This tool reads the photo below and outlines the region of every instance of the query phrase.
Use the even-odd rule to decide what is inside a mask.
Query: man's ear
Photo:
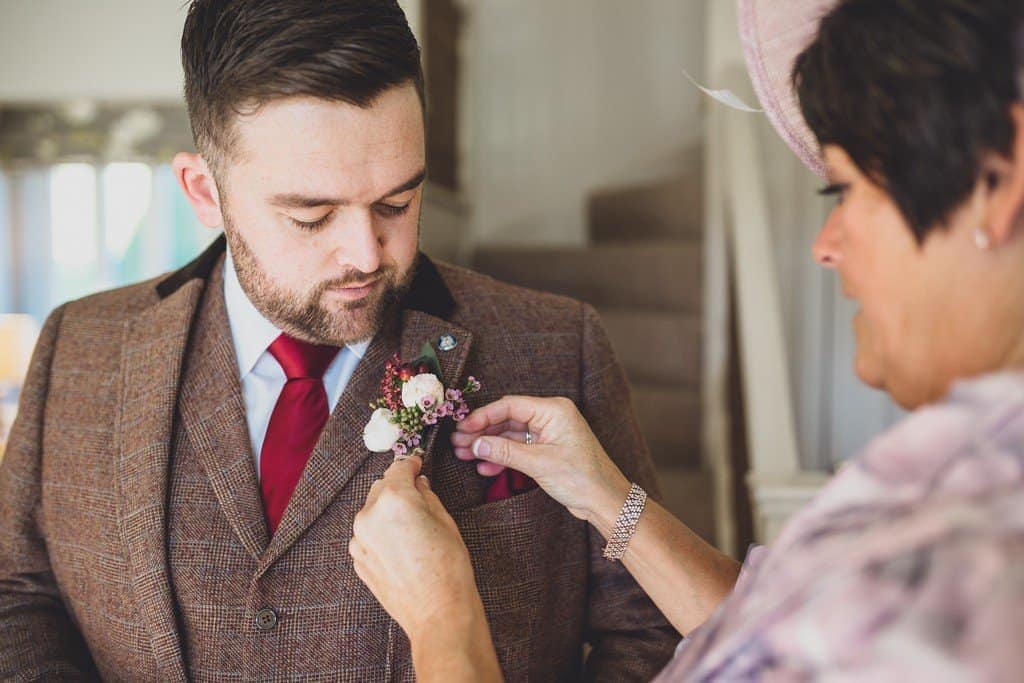
[[[177,154],[172,161],[172,167],[178,183],[202,224],[211,228],[220,228],[224,224],[219,193],[213,174],[204,158],[198,154],[181,152]]]
[[[982,182],[986,183],[989,196],[987,206],[985,227],[992,247],[997,247],[1013,240],[1024,227],[1024,105],[1018,103],[1011,106],[1011,114],[1015,131],[1010,158],[993,155],[983,163],[982,174]]]

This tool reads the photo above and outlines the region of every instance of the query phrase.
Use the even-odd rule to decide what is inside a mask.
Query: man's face
[[[236,152],[217,177],[225,230],[242,288],[259,311],[280,329],[302,340],[339,346],[373,338],[410,283],[418,249],[418,231],[425,163],[424,127],[421,101],[412,85],[387,90],[369,109],[312,98],[293,98],[270,102],[254,114],[236,119]]]

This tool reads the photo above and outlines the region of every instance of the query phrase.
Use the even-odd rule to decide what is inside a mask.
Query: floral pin
[[[421,444],[424,430],[449,417],[458,423],[470,413],[465,397],[480,390],[482,385],[471,375],[463,389],[445,388],[441,380],[440,365],[432,346],[427,342],[422,349],[420,358],[410,363],[403,363],[397,355],[387,362],[384,377],[381,382],[381,397],[369,404],[374,411],[363,433],[364,443],[369,450],[376,453],[393,452],[396,457],[422,453]]]

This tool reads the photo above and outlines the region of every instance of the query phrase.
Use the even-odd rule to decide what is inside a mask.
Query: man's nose
[[[368,210],[352,210],[345,216],[343,229],[338,234],[339,244],[336,245],[336,257],[342,265],[357,269],[363,273],[369,274],[374,273],[380,268],[382,260],[383,240],[375,228],[372,212]]]

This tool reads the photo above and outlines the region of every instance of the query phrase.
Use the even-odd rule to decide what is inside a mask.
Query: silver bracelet
[[[612,533],[603,553],[604,557],[613,561],[620,560],[624,555],[628,545],[636,529],[647,500],[647,493],[637,484],[633,483],[617,519]]]

